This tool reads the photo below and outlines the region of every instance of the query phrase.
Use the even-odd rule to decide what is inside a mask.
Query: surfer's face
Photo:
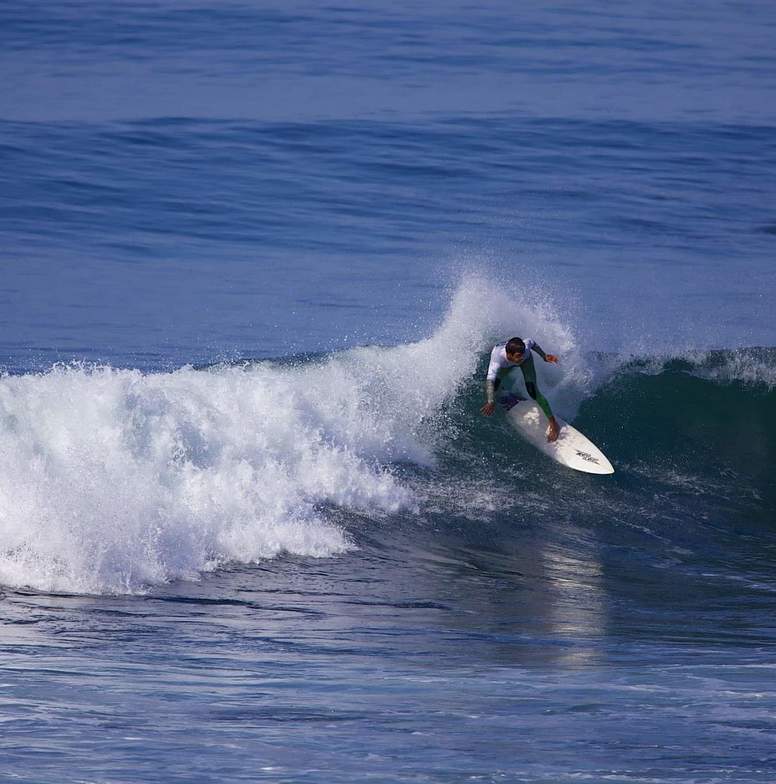
[[[517,363],[521,359],[522,355],[522,354],[518,353],[516,354],[506,354],[507,358],[510,362]]]

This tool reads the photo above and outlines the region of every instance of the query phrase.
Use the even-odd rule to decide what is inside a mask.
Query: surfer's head
[[[521,357],[525,351],[525,343],[520,337],[513,337],[505,344],[505,350],[508,358],[513,357]]]

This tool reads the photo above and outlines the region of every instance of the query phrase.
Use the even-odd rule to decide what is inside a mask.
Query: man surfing
[[[530,339],[526,341],[518,337],[514,337],[505,343],[497,344],[492,350],[485,383],[486,401],[480,412],[486,416],[491,416],[495,410],[495,393],[501,383],[516,367],[520,367],[525,381],[526,389],[530,397],[535,400],[548,419],[549,425],[547,433],[547,441],[552,442],[558,438],[560,428],[548,402],[539,390],[536,381],[536,372],[531,352],[536,352],[545,362],[558,363],[557,357],[552,354],[546,354],[536,342]],[[514,395],[506,395],[501,400],[507,411],[518,402]]]

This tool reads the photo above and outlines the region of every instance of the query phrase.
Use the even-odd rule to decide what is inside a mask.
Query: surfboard
[[[610,462],[597,446],[579,431],[556,415],[556,419],[561,428],[558,438],[555,442],[547,442],[547,418],[534,401],[517,396],[508,396],[513,400],[517,397],[517,402],[508,409],[502,402],[502,407],[510,424],[524,439],[553,460],[567,467],[578,471],[595,474],[614,474],[614,469]]]

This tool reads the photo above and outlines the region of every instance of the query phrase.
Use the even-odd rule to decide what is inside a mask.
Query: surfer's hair
[[[517,337],[513,337],[507,342],[505,347],[506,353],[511,355],[518,354],[523,354],[526,347],[524,342],[521,338]]]

